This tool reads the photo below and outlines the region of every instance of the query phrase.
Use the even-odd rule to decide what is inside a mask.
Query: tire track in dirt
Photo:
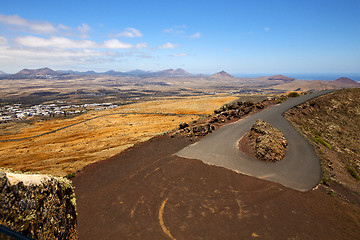
[[[169,230],[165,225],[163,218],[163,214],[165,206],[168,200],[168,198],[166,198],[162,203],[159,210],[159,222],[161,227],[163,231],[170,239],[175,240],[177,239],[175,238],[171,235],[171,234]]]

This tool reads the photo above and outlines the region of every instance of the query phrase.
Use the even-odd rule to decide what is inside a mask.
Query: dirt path
[[[225,168],[207,165],[198,160],[186,159],[173,155],[190,143],[188,139],[163,136],[138,145],[107,160],[88,166],[73,179],[76,191],[78,212],[78,227],[80,239],[230,239],[360,239],[360,207],[328,195],[323,188],[303,193],[284,187],[279,184],[239,174]]]

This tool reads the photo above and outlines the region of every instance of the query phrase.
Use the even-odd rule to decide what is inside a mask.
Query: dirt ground
[[[80,239],[360,239],[360,206],[340,199],[327,193],[323,187],[305,193],[289,189],[278,184],[243,175],[220,167],[206,165],[200,161],[176,157],[173,154],[191,142],[188,138],[162,136],[137,145],[107,160],[90,165],[80,172],[73,180],[76,190],[78,214],[78,228]]]

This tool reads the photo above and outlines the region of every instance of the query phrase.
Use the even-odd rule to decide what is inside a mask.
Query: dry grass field
[[[239,96],[225,95],[173,98],[128,105],[114,109],[99,111],[92,111],[76,117],[64,119],[55,119],[28,124],[22,123],[2,124],[0,131],[0,140],[28,138],[24,140],[0,142],[0,167],[21,171],[28,171],[44,173],[60,176],[64,176],[80,169],[87,165],[110,157],[139,142],[145,141],[157,135],[177,128],[181,122],[189,122],[200,118],[194,114],[210,114],[222,105],[238,98]],[[34,136],[56,130],[61,128],[65,128],[39,137]],[[165,113],[180,114],[185,115],[170,115]]]

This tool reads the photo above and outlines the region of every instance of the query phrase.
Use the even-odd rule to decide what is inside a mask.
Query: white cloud
[[[174,54],[171,56],[176,57],[181,57],[189,55],[186,53],[177,53],[179,54]]]
[[[136,44],[136,48],[139,49],[144,49],[148,47],[148,44],[145,42],[141,43]]]
[[[167,28],[169,29],[164,29],[163,32],[166,33],[170,33],[174,31],[174,29],[172,28]]]
[[[6,38],[0,35],[0,45],[7,45],[7,41],[8,42]]]
[[[134,47],[130,44],[121,42],[119,40],[115,39],[112,39],[104,41],[103,47],[109,49],[127,49],[132,48]]]
[[[15,39],[15,42],[23,46],[37,48],[60,48],[67,49],[65,48],[74,49],[72,48],[79,49],[95,48],[116,49],[128,49],[133,48],[133,45],[126,43],[121,42],[116,39],[110,39],[103,42],[105,43],[100,44],[93,41],[87,40],[73,40],[68,38],[62,37],[52,37],[48,39],[32,36],[27,36],[23,37],[19,37]]]
[[[32,66],[48,66],[52,65],[57,68],[61,65],[66,65],[70,66],[76,64],[76,66],[80,64],[112,62],[117,59],[124,57],[124,54],[122,53],[111,51],[101,51],[97,49],[71,49],[49,48],[13,48],[0,46],[0,65],[4,68],[11,69],[18,68],[14,66],[23,66],[27,67]]]
[[[5,15],[1,15],[0,13],[0,22],[4,24],[9,26],[21,28],[27,31],[29,31],[33,33],[42,34],[53,34],[57,32],[57,28],[52,24],[48,22],[44,21],[30,21],[23,18],[17,15],[9,15],[11,16]],[[65,27],[61,24],[61,28]]]
[[[58,27],[59,29],[69,31],[67,30],[71,30],[71,27],[66,26],[62,24],[59,24]]]
[[[201,33],[199,32],[198,32],[194,33],[194,34],[190,36],[190,38],[195,39],[196,38],[200,38],[201,37]]]
[[[164,29],[163,32],[166,33],[171,33],[175,35],[181,35],[185,33],[184,29],[185,29],[188,27],[184,24],[176,26],[175,26],[171,28]]]
[[[87,40],[73,40],[68,38],[62,37],[52,37],[48,39],[32,36],[26,36],[24,37],[19,37],[15,39],[15,42],[24,46],[29,47],[33,47],[40,48],[44,47],[63,48],[94,48],[99,46],[95,43],[95,42]]]
[[[269,27],[265,27],[264,29],[267,33],[268,31],[269,33],[270,29]]]
[[[76,64],[83,64],[112,62],[133,57],[152,57],[139,51],[134,51],[134,49],[143,49],[148,48],[147,42],[141,42],[133,45],[129,43],[122,42],[115,38],[102,41],[94,41],[86,39],[80,39],[80,37],[87,37],[91,27],[84,23],[75,28],[68,27],[62,24],[56,25],[43,21],[30,21],[16,15],[12,16],[0,15],[0,27],[7,27],[16,37],[11,38],[0,34],[0,65],[4,69],[17,69],[18,66],[28,67],[33,66],[52,65],[56,67],[61,66],[70,66]],[[143,36],[141,32],[132,28],[127,28],[127,37],[138,37]],[[28,34],[26,35],[16,33],[16,31],[21,31]]]
[[[85,23],[82,24],[77,27],[77,29],[80,33],[80,37],[83,38],[88,38],[89,36],[88,37],[88,33],[91,29],[90,26],[89,26]]]
[[[35,34],[50,35],[59,34],[69,36],[79,36],[82,38],[88,38],[88,33],[91,29],[89,25],[85,23],[81,24],[75,29],[65,25],[61,24],[55,25],[49,22],[45,21],[39,21],[29,20],[21,17],[17,15],[4,15],[0,14],[0,23],[1,23],[9,27],[13,31],[20,31]]]
[[[122,32],[117,34],[114,36],[124,37],[133,38],[137,37],[141,37],[143,36],[141,32],[138,30],[134,28],[127,28]]]
[[[158,47],[158,49],[172,49],[178,46],[177,44],[173,44],[169,42],[166,43]]]

